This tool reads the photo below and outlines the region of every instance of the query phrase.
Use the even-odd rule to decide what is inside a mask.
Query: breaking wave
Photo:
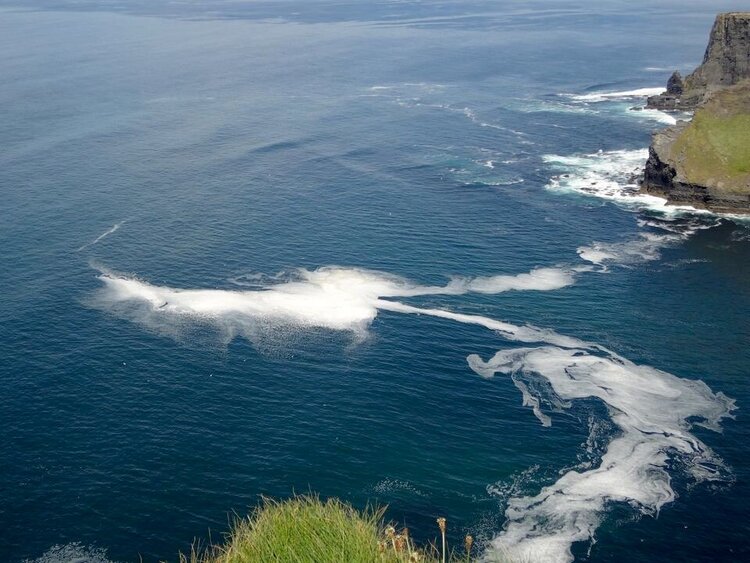
[[[666,91],[664,87],[651,87],[649,88],[643,88],[625,91],[607,92],[595,92],[587,94],[569,95],[570,98],[576,101],[587,102],[599,102],[615,100],[624,100],[647,97],[660,94]]]
[[[657,212],[662,215],[669,216],[699,215],[712,216],[712,212],[684,205],[667,204],[667,199],[639,192],[639,184],[648,155],[648,148],[631,150],[599,151],[595,153],[569,156],[551,155],[544,155],[542,160],[558,173],[552,176],[546,187],[549,191],[575,193],[612,201],[632,210],[645,210]]]
[[[574,156],[544,155],[543,160],[558,173],[551,178],[545,188],[551,191],[561,193],[573,193],[611,201],[631,211],[651,213],[651,218],[639,218],[638,223],[643,230],[632,240],[612,242],[594,242],[576,249],[582,260],[606,269],[608,264],[630,265],[659,259],[663,248],[673,245],[688,238],[698,231],[716,226],[720,220],[720,216],[709,211],[686,206],[668,204],[666,199],[640,192],[639,182],[648,154],[648,149],[601,151],[596,153]]]
[[[604,108],[608,111],[625,112],[630,118],[640,118],[649,122],[653,121],[672,126],[678,122],[674,115],[658,110],[644,107],[643,103],[647,97],[660,94],[666,90],[662,87],[655,88],[642,88],[633,90],[609,92],[603,91],[584,94],[562,94],[558,96],[565,101],[559,105],[580,109],[578,110],[586,113],[591,112],[594,107]]]

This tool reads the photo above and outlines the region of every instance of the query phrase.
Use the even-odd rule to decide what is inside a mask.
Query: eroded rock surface
[[[648,98],[648,107],[665,110],[691,110],[702,104],[714,92],[723,88],[734,85],[750,77],[750,12],[733,12],[718,14],[710,34],[709,41],[702,64],[683,80],[679,73],[675,72],[669,80],[666,93]]]

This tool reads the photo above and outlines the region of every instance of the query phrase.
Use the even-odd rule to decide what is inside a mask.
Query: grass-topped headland
[[[474,562],[475,549],[472,536],[466,536],[464,545],[454,551],[446,543],[446,519],[436,518],[437,530],[440,535],[433,545],[417,546],[406,528],[398,529],[384,520],[383,509],[358,510],[336,499],[322,500],[316,496],[296,496],[284,501],[265,500],[250,516],[236,520],[223,543],[202,548],[194,547],[190,554],[180,556],[181,563],[445,563]]]
[[[643,187],[645,191],[666,198],[670,204],[684,204],[725,213],[750,213],[750,79],[733,86],[714,91],[703,105],[697,109],[691,122],[680,122],[675,126],[659,131],[654,134],[644,175]]]
[[[680,165],[685,180],[691,183],[712,187],[720,191],[746,193],[750,187],[750,80],[736,86],[725,89],[714,94],[704,106],[697,110],[693,119],[672,146],[671,158]]]

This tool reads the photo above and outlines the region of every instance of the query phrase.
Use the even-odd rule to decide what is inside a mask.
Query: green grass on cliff
[[[202,549],[194,548],[190,554],[180,556],[181,563],[408,563],[416,562],[431,563],[454,563],[475,561],[463,545],[460,553],[451,553],[447,547],[444,554],[442,537],[433,545],[422,548],[415,546],[406,529],[398,530],[384,523],[382,510],[359,511],[335,499],[324,501],[315,496],[298,496],[282,502],[267,500],[247,518],[237,520],[223,544]],[[443,519],[441,531],[436,525],[436,532],[442,532],[446,523]]]
[[[746,192],[750,186],[750,86],[731,88],[717,95],[705,106],[697,111],[691,123],[679,137],[672,148],[672,158],[680,163],[684,174],[689,182],[713,187],[726,192]]]

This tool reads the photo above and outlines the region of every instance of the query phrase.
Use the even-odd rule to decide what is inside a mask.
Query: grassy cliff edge
[[[296,496],[284,501],[265,500],[250,516],[236,520],[224,543],[205,547],[195,546],[190,554],[180,556],[181,563],[414,563],[455,563],[477,561],[473,557],[473,538],[467,535],[461,551],[450,551],[445,540],[446,522],[443,517],[436,520],[440,536],[435,543],[420,547],[415,544],[406,528],[398,530],[384,521],[382,508],[360,511],[336,499],[322,500],[316,496]]]
[[[665,197],[670,204],[684,204],[726,213],[750,213],[750,80],[715,92],[704,105],[699,108],[690,123],[680,122],[675,126],[654,133],[644,177],[643,188],[646,192]]]
[[[731,193],[750,193],[750,83],[746,82],[740,85],[728,88],[714,95],[704,106],[697,110],[692,121],[672,145],[670,159],[680,167],[684,181]]]

